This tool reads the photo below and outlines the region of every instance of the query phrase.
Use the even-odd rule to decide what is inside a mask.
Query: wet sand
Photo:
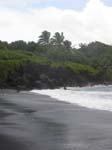
[[[2,91],[0,95],[0,150],[112,150],[112,112],[103,111],[88,109],[59,101],[58,101],[47,96],[43,96],[38,94],[22,93],[17,93],[13,91]]]

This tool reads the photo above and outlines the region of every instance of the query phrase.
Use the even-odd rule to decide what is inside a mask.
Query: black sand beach
[[[112,112],[93,110],[88,109],[77,106],[52,99],[49,97],[36,94],[10,92],[1,92],[0,97],[0,150],[112,150]]]

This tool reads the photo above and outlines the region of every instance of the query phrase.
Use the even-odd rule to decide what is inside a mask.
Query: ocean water
[[[102,110],[112,111],[112,85],[104,86],[106,85],[97,85],[99,86],[87,87],[68,87],[67,90],[64,90],[63,88],[51,90],[50,89],[44,90],[32,90],[31,92],[35,93],[39,93],[39,94],[51,96],[53,98],[55,98],[59,100],[67,102],[78,105],[89,108],[93,109],[97,109]]]

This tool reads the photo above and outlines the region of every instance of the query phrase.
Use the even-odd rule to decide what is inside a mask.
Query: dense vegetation
[[[78,49],[73,48],[71,41],[67,40],[66,41],[63,33],[56,32],[52,38],[51,33],[47,31],[43,31],[39,38],[38,42],[33,42],[17,41],[10,43],[0,41],[0,88],[14,88],[21,89],[42,88],[54,88],[62,86],[81,86],[89,84],[101,84],[99,83],[107,84],[112,83],[112,46],[107,45],[100,42],[93,42],[87,45],[85,44],[80,44],[80,48]]]

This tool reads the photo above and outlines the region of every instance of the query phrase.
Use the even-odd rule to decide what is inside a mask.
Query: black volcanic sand
[[[7,91],[8,92],[1,92],[0,97],[0,150],[112,150],[112,112],[93,110],[88,109],[77,106],[52,99],[49,97],[36,94],[24,93],[19,93]]]

